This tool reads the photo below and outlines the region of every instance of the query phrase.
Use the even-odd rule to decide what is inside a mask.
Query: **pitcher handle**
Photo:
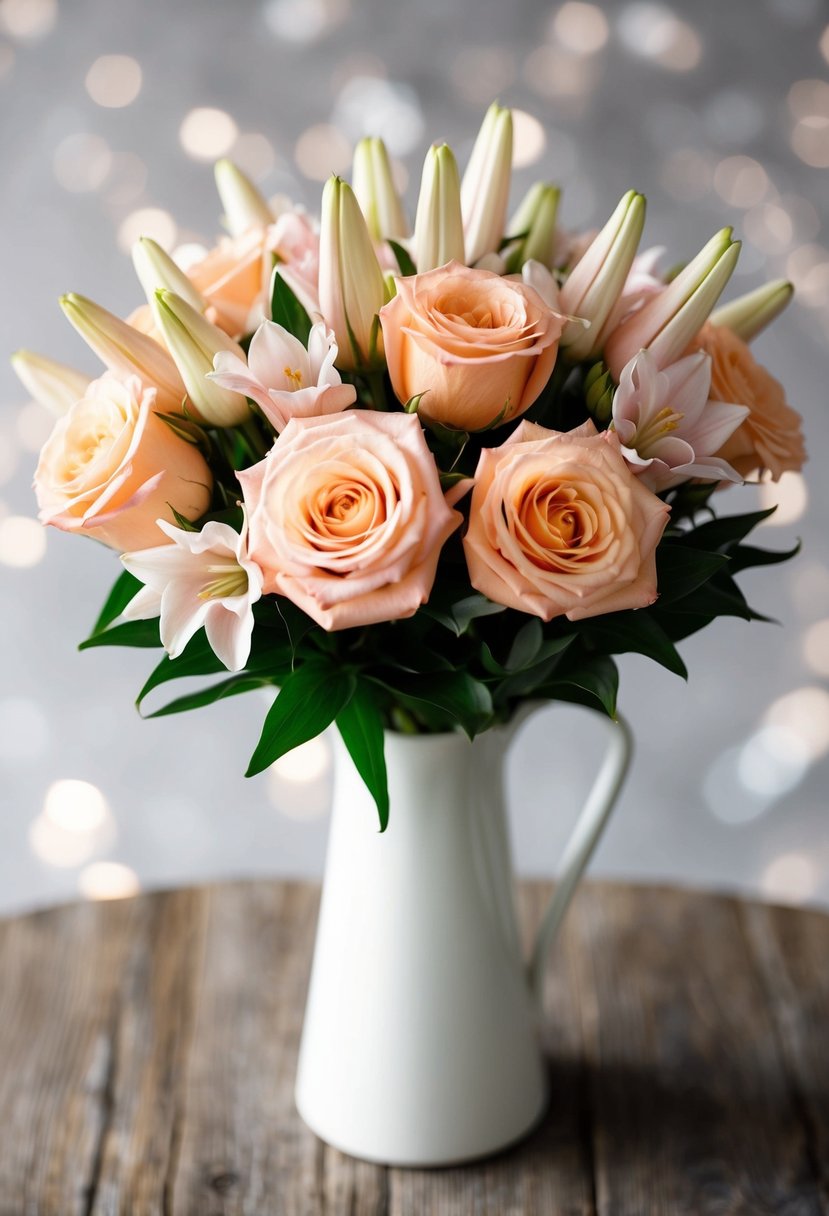
[[[543,1014],[543,986],[545,963],[577,885],[591,857],[620,793],[631,759],[633,748],[632,734],[625,720],[619,716],[610,720],[611,734],[602,764],[565,848],[561,863],[562,871],[537,933],[529,968],[529,981],[538,1015]]]

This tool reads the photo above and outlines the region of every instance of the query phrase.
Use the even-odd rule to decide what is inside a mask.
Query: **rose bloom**
[[[618,438],[609,432],[600,435],[590,422],[566,434],[524,421],[501,447],[482,450],[476,473],[468,529],[464,542],[471,583],[493,601],[548,620],[564,614],[571,620],[648,605],[657,598],[655,552],[671,510],[632,474],[620,452]]]
[[[415,415],[355,410],[336,415],[291,419],[265,460],[239,474],[249,522],[248,553],[264,572],[264,592],[283,594],[328,631],[409,617],[428,599],[442,545],[463,519],[444,499],[437,468]]]
[[[185,272],[208,302],[207,318],[234,337],[255,329],[267,312],[267,294],[274,263],[274,255],[278,256],[286,281],[308,311],[317,310],[319,238],[309,218],[300,211],[286,210],[268,228],[254,227],[236,238],[226,237],[200,261],[188,267]]]
[[[749,415],[717,453],[745,478],[756,472],[769,471],[773,480],[778,482],[783,472],[800,470],[806,459],[800,416],[786,401],[783,385],[755,360],[747,344],[726,327],[707,323],[694,341],[693,348],[705,350],[712,358],[711,396],[723,401],[735,402],[749,407]]]
[[[89,535],[118,550],[138,550],[167,543],[168,539],[155,523],[160,516],[173,523],[172,507],[188,520],[196,520],[207,510],[211,498],[212,476],[199,448],[176,435],[154,412],[156,389],[146,388],[136,376],[121,380],[109,373],[90,384],[84,396],[59,418],[39,457],[34,484],[42,522],[64,530]]]
[[[426,418],[460,430],[478,430],[509,421],[526,411],[546,386],[556,360],[559,339],[566,319],[549,307],[533,288],[520,281],[509,280],[487,270],[468,268],[454,261],[426,273],[396,280],[398,294],[380,312],[385,353],[394,392],[402,403],[424,392],[419,409]]]

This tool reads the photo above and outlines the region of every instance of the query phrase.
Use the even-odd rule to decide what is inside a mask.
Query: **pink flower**
[[[463,541],[472,586],[495,602],[547,620],[563,615],[572,620],[649,605],[657,596],[655,551],[669,516],[669,507],[646,489],[631,472],[620,453],[617,437],[608,431],[600,435],[590,422],[566,434],[523,421],[500,448],[483,448],[476,471],[468,531]]]
[[[413,615],[430,594],[442,545],[463,518],[446,503],[437,470],[416,415],[355,410],[329,417],[292,418],[265,460],[239,474],[250,525],[249,554],[264,572],[264,591],[285,595],[328,631],[399,619]]]
[[[207,377],[223,388],[242,394],[256,402],[277,431],[283,431],[291,417],[309,417],[341,412],[356,401],[356,389],[351,385],[344,385],[334,365],[338,352],[333,333],[320,321],[311,328],[307,350],[299,340],[278,324],[266,320],[258,328],[251,341],[246,360],[228,351],[219,351],[214,358],[214,371]]]
[[[228,670],[240,671],[249,658],[254,621],[252,606],[262,595],[262,571],[247,555],[247,525],[245,520],[240,534],[224,522],[208,521],[199,532],[189,532],[159,519],[158,527],[173,543],[122,555],[121,560],[128,571],[145,584],[123,612],[127,620],[149,619],[160,615],[160,639],[171,658],[177,658],[198,630],[204,626],[209,644]]]
[[[624,367],[612,407],[613,427],[622,445],[622,454],[649,490],[660,492],[689,479],[741,481],[741,477],[727,462],[716,455],[749,413],[745,406],[709,399],[711,380],[711,358],[701,351],[685,357],[660,371],[649,351],[643,350]]]
[[[136,376],[120,379],[108,373],[90,384],[84,396],[59,418],[41,453],[34,481],[41,521],[66,531],[81,532],[119,550],[138,550],[163,543],[157,522],[160,515],[172,520],[172,508],[188,519],[197,519],[206,511],[211,499],[212,475],[198,447],[178,436],[155,412],[156,390],[146,388]]]

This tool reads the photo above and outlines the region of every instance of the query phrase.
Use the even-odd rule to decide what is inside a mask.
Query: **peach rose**
[[[806,458],[800,415],[786,402],[783,385],[755,360],[747,344],[726,327],[708,323],[700,332],[692,348],[705,350],[712,357],[711,397],[747,406],[750,412],[743,423],[731,436],[717,454],[745,478],[756,472],[770,471],[773,481],[778,481],[783,472],[801,470]]]
[[[609,432],[600,435],[591,422],[565,434],[524,421],[500,448],[482,450],[477,470],[464,546],[472,585],[494,601],[547,620],[565,614],[570,621],[650,604],[657,598],[655,551],[669,517],[669,507],[644,487],[632,473],[621,454],[617,437]]]
[[[430,594],[441,546],[463,518],[448,505],[441,488],[438,471],[416,416],[355,410],[338,415],[291,419],[265,460],[239,474],[249,522],[249,555],[264,571],[264,591],[285,595],[328,631],[411,617]]]
[[[309,218],[299,211],[286,210],[267,228],[253,227],[239,237],[225,238],[200,261],[187,268],[186,273],[208,302],[207,318],[233,337],[255,330],[266,314],[270,315],[267,295],[276,254],[289,285],[309,312],[317,309],[319,238]]]
[[[89,535],[118,550],[138,550],[169,542],[155,522],[159,517],[174,522],[171,506],[189,520],[198,519],[207,509],[211,500],[212,476],[199,448],[179,437],[154,412],[156,389],[146,388],[136,376],[119,379],[108,372],[90,384],[84,396],[58,420],[41,453],[34,482],[42,522],[64,530]]]
[[[380,311],[386,359],[394,391],[401,402],[425,392],[420,408],[425,418],[462,430],[482,430],[495,423],[506,423],[527,410],[546,386],[556,360],[559,338],[566,319],[549,307],[532,287],[481,269],[474,269],[452,262],[424,274],[396,279],[398,295]]]

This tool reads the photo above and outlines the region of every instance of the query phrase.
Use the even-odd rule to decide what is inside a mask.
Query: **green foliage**
[[[307,312],[281,274],[277,265],[274,271],[271,283],[271,318],[298,339],[306,348],[312,324]]]

